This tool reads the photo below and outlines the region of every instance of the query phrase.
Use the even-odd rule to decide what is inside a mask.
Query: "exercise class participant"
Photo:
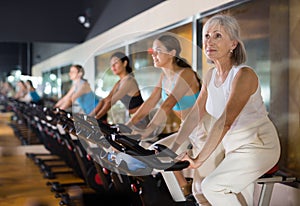
[[[129,121],[127,125],[135,129],[137,122],[146,117],[159,102],[161,99],[163,101],[151,120],[146,129],[136,132],[141,133],[143,142],[141,146],[148,147],[152,145],[143,143],[151,136],[159,134],[157,130],[162,129],[167,119],[167,116],[173,111],[182,121],[184,119],[194,104],[199,94],[201,86],[200,80],[189,64],[180,57],[181,47],[179,40],[175,36],[167,34],[163,34],[153,41],[152,55],[154,66],[161,69],[162,71],[159,81],[149,98],[145,102]],[[190,188],[181,172],[174,172],[185,195],[190,194]],[[162,140],[164,145],[171,146],[175,135],[170,135]],[[186,149],[190,143],[187,139],[182,146],[182,148]]]
[[[119,76],[119,80],[114,86],[107,97],[103,98],[89,115],[93,116],[97,119],[101,118],[101,117],[107,113],[116,102],[120,100],[124,105],[128,111],[130,115],[134,114],[143,103],[144,101],[141,95],[138,84],[134,76],[132,67],[130,66],[130,62],[128,57],[124,53],[120,52],[117,52],[111,55],[110,61],[110,65],[111,69],[115,75]]]
[[[65,96],[64,96],[56,103],[54,107],[59,108],[65,110],[72,106],[73,103],[76,102],[78,103],[83,113],[88,114],[93,110],[98,103],[99,102],[98,98],[91,89],[90,85],[87,81],[87,80],[83,78],[85,73],[84,69],[81,65],[75,64],[77,65],[72,65],[70,68],[69,74],[70,78],[72,81],[72,85],[70,89]]]
[[[200,184],[203,194],[211,205],[253,205],[253,200],[254,184],[257,179],[273,167],[277,162],[280,156],[280,145],[278,136],[275,128],[269,117],[261,95],[261,90],[258,77],[252,68],[244,64],[246,60],[246,53],[243,43],[240,38],[240,29],[236,19],[227,15],[216,15],[207,21],[203,28],[203,49],[208,60],[215,65],[207,74],[200,94],[195,105],[184,122],[178,133],[176,144],[181,144],[191,132],[197,123],[202,121],[206,111],[217,120],[208,132],[207,140],[196,158],[191,158],[186,154],[183,159],[190,161],[190,168],[198,168],[209,158],[218,145],[223,144],[225,149],[225,157],[215,170],[202,180],[193,184]]]

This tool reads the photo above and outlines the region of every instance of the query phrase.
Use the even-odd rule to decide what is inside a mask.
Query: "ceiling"
[[[0,27],[2,31],[0,33],[0,41],[13,42],[79,42],[83,41],[88,32],[77,20],[77,16],[84,12],[84,0],[77,0],[73,1],[69,0],[53,0],[49,1],[37,0],[21,1],[23,0],[5,0],[0,2]],[[104,2],[104,0],[99,0]]]
[[[164,0],[153,0],[149,1],[141,0],[50,0],[2,0],[0,4],[0,26],[1,30],[0,35],[0,42],[47,42],[80,43],[99,34],[121,22],[163,1]],[[88,15],[91,22],[91,27],[87,29],[83,25],[79,23],[78,18],[79,15]]]
[[[98,35],[126,20],[166,0],[153,0],[149,1],[145,0],[1,0],[0,5],[0,77],[4,76],[17,68],[21,68],[22,73],[30,74],[34,50],[33,52],[32,49],[36,48],[29,45],[41,45],[41,43],[49,45],[65,44],[74,45],[81,43]],[[90,28],[86,28],[77,20],[80,15],[88,16],[91,24]],[[39,48],[39,51],[45,51],[45,55],[49,48]],[[57,49],[57,53],[62,51]]]

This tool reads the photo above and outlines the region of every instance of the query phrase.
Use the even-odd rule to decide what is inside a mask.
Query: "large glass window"
[[[57,68],[46,72],[43,72],[42,76],[43,82],[42,81],[43,87],[43,97],[46,98],[51,98],[58,99],[59,86],[58,85],[58,74],[59,72]]]
[[[65,95],[68,92],[72,85],[72,80],[70,80],[69,73],[71,65],[68,65],[60,67],[60,78],[58,79],[58,83],[60,87],[60,97]]]
[[[67,65],[57,68],[53,68],[48,71],[43,72],[42,75],[43,98],[51,103],[55,102],[69,91],[70,87],[71,89],[72,82],[69,77],[69,70],[71,65]]]

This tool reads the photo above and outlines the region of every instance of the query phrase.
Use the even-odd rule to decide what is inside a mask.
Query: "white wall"
[[[36,64],[45,60],[57,54],[67,50],[74,47],[78,45],[78,43],[52,43],[54,42],[48,43],[38,42],[34,42],[33,45],[33,50],[32,57],[33,64]]]
[[[234,0],[168,0],[128,20],[90,40],[83,43],[33,66],[32,71],[32,76],[41,76],[42,72],[61,65],[66,65],[70,63],[76,63],[81,64],[85,67],[86,73],[85,78],[94,86],[95,69],[94,66],[94,56],[102,51],[107,50],[107,49],[116,45],[126,44],[126,42],[143,35],[176,23],[198,14],[212,9]]]

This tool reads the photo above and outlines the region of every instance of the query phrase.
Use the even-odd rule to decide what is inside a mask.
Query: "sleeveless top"
[[[84,112],[85,114],[89,114],[96,106],[99,102],[99,100],[97,96],[95,95],[93,91],[91,91],[89,92],[84,94],[78,97],[76,100],[78,103],[80,107]],[[85,83],[85,80],[80,80],[79,84],[77,85],[83,85],[81,84]],[[76,84],[75,89],[75,93],[78,90],[77,86]]]
[[[233,66],[229,72],[227,77],[223,84],[218,87],[215,86],[216,69],[213,69],[211,79],[209,83],[207,88],[208,92],[208,96],[206,104],[206,109],[209,114],[216,118],[219,118],[223,112],[229,97],[231,89],[232,82],[235,76],[240,69],[244,67],[250,67],[245,65],[241,65],[237,66]],[[267,116],[268,114],[261,95],[261,90],[259,82],[257,89],[255,93],[251,95],[248,101],[242,110],[239,115],[235,120],[230,129],[231,131],[234,129],[240,129],[254,122]]]
[[[127,94],[123,96],[120,100],[123,104],[127,110],[135,109],[136,108],[140,106],[144,103],[144,101],[141,95],[141,93],[138,94],[140,95],[135,96],[131,96]],[[128,73],[127,78],[135,82],[137,89],[138,87],[138,85],[136,80],[133,75],[129,74]],[[121,81],[120,79],[120,83],[118,87],[120,87],[121,85]],[[122,85],[122,86],[126,86],[127,85]]]
[[[36,91],[30,91],[29,93],[33,102],[38,102],[42,99],[41,98]]]
[[[80,107],[81,107],[85,114],[89,114],[96,106],[99,102],[99,101],[95,94],[91,91],[92,92],[86,93],[77,98],[77,101]]]
[[[198,91],[198,92],[192,95],[187,95],[183,96],[180,100],[178,100],[174,107],[172,109],[175,111],[181,111],[192,107],[196,101],[200,93],[200,91]],[[161,96],[163,101],[164,101],[168,98],[168,94],[166,92],[163,88],[164,88],[164,81],[162,81],[162,85]],[[178,77],[178,75],[176,75],[176,77],[174,81],[172,83],[172,88],[174,88],[175,83]]]
[[[138,96],[130,96],[126,94],[126,95],[119,100],[123,103],[127,110],[128,109],[130,110],[136,108],[143,104],[144,101],[140,93]]]

